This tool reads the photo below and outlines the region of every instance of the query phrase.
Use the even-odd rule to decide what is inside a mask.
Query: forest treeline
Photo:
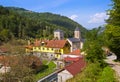
[[[84,37],[84,36],[87,31],[85,28],[76,22],[75,22],[67,17],[55,14],[49,13],[40,13],[27,10],[23,9],[24,8],[10,7],[6,7],[0,6],[0,41],[2,42],[9,41],[11,39],[17,38],[21,39],[38,38],[43,38],[52,39],[53,37],[53,31],[57,29],[62,29],[64,31],[65,35],[65,37],[72,37],[74,29],[77,27],[79,27],[82,33],[82,37]]]

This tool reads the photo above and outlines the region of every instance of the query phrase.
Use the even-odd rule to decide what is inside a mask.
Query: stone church
[[[71,52],[77,49],[82,49],[83,45],[83,41],[82,41],[80,29],[77,27],[74,31],[74,37],[72,38],[67,38],[67,40],[70,44],[71,45],[70,50]],[[60,40],[64,39],[64,35],[63,31],[58,29],[59,30],[54,31],[54,38],[56,38],[57,36],[58,40]]]
[[[74,37],[73,38],[69,38],[67,39],[71,46],[71,52],[77,49],[82,49],[83,42],[82,42],[80,29],[77,27],[74,31]]]

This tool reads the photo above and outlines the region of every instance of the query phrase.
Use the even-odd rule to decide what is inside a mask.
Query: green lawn
[[[39,73],[35,75],[36,80],[38,80],[50,74],[55,71],[55,67],[56,67],[55,63],[52,61],[48,64],[48,68],[44,70],[39,72]]]
[[[42,62],[45,66],[46,65],[48,61],[47,60],[43,60]]]

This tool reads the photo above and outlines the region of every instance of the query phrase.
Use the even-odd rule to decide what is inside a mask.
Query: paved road
[[[117,77],[119,81],[120,82],[120,63],[112,61],[117,58],[115,56],[115,55],[113,55],[106,58],[108,59],[104,60],[111,66],[113,70],[115,70]]]

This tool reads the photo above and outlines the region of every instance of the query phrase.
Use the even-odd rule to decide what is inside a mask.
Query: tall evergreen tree
[[[117,56],[118,60],[120,60],[120,0],[112,0],[112,9],[107,11],[109,12],[108,13],[109,17],[107,21],[106,20],[107,23],[105,32],[107,41],[106,41],[108,46],[112,52],[114,52]]]

